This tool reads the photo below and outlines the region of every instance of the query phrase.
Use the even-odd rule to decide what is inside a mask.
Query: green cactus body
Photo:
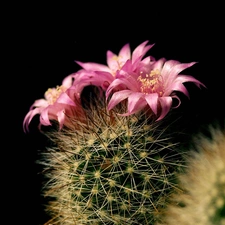
[[[113,111],[108,114],[106,109],[93,109],[88,111],[86,115],[87,119],[85,123],[78,124],[77,120],[71,121],[71,127],[58,131],[51,130],[47,135],[55,145],[42,153],[42,157],[40,161],[44,166],[46,171],[45,175],[48,179],[44,188],[43,193],[52,200],[48,202],[46,207],[47,213],[53,218],[46,224],[89,224],[93,225],[102,224],[136,224],[138,225],[153,224],[154,217],[158,212],[158,208],[164,205],[166,200],[166,196],[175,184],[174,173],[182,164],[179,154],[175,150],[175,144],[171,144],[169,139],[165,136],[165,128],[161,130],[159,125],[155,122],[148,122],[147,118],[143,116],[138,117],[134,115],[127,117],[123,117],[119,116]]]
[[[224,129],[210,127],[211,137],[208,137],[203,135],[199,135],[195,142],[194,148],[190,152],[189,157],[186,159],[187,167],[183,173],[179,174],[178,173],[179,185],[182,191],[173,193],[170,199],[170,203],[163,212],[157,225],[161,224],[166,225],[172,225],[176,224],[187,225],[191,225],[195,224],[202,225],[225,225],[225,134]]]

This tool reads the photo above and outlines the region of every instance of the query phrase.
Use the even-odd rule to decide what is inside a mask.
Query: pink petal
[[[109,102],[107,107],[109,111],[110,110],[113,108],[119,103],[125,99],[129,97],[128,96],[132,93],[130,90],[123,90],[121,91],[115,92],[112,96]]]
[[[28,112],[24,119],[23,124],[23,128],[24,132],[29,131],[29,127],[28,129],[30,123],[32,119],[35,115],[40,113],[42,111],[40,110],[44,110],[41,108],[36,108]]]
[[[44,99],[37,99],[39,100],[35,100],[35,103],[34,101],[33,105],[29,108],[32,109],[35,107],[42,107],[43,108],[48,106],[49,105],[47,101]]]
[[[62,82],[62,86],[67,88],[71,87],[72,83],[74,79],[75,74],[72,74],[64,78]]]
[[[118,55],[122,57],[125,61],[131,58],[131,53],[129,44],[125,44],[121,49]]]
[[[106,99],[107,99],[113,90],[115,88],[119,87],[126,88],[130,90],[139,92],[139,86],[135,79],[134,78],[130,76],[129,79],[125,76],[121,76],[120,78],[114,80],[109,86],[106,91]]]
[[[110,69],[115,70],[120,69],[120,66],[124,66],[123,65],[127,60],[131,58],[131,54],[129,44],[127,44],[123,46],[118,55],[118,56],[112,52],[111,51],[107,51],[107,63]]]
[[[64,104],[68,105],[75,106],[75,102],[68,96],[66,92],[63,92],[56,101],[58,103]]]
[[[160,96],[159,101],[161,105],[161,114],[157,120],[158,121],[164,118],[167,113],[168,113],[172,106],[172,98],[170,97],[161,97]]]
[[[161,74],[163,78],[165,86],[167,86],[171,84],[175,79],[181,71],[190,67],[195,64],[195,62],[187,63],[181,63],[177,61],[173,60],[168,60],[170,61],[166,61],[162,69]]]
[[[142,107],[141,105],[137,104],[139,101],[144,95],[143,93],[138,93],[134,92],[136,93],[131,93],[128,98],[128,111],[129,113],[133,113],[135,111],[139,111]]]
[[[118,66],[117,55],[110,51],[107,51],[107,63],[109,67],[109,68],[113,70],[113,69],[118,68]]]
[[[122,66],[121,70],[127,72],[127,73],[135,71],[134,70],[135,66],[133,65],[131,60],[127,60],[125,64]]]
[[[157,115],[157,111],[158,99],[158,94],[156,93],[151,93],[153,94],[149,94],[145,95],[146,102],[147,102],[151,109],[154,113],[155,114]]]
[[[60,125],[59,129],[62,129],[65,119],[65,110],[63,109],[61,110],[56,114],[58,119],[59,125]]]
[[[111,84],[114,79],[114,77],[111,73],[102,71],[94,71],[96,72],[90,71],[82,71],[78,73],[75,80],[73,84],[76,88],[78,93],[81,93],[83,89],[85,86],[94,85],[100,87],[104,90],[106,90],[110,84]]]
[[[178,91],[184,93],[189,99],[189,94],[186,88],[182,83],[178,82],[173,82],[175,83],[172,83],[170,87],[164,90],[166,91],[164,92],[163,96],[168,96],[174,91]]]
[[[79,61],[75,61],[76,63],[86,70],[95,71],[103,71],[110,72],[110,70],[106,65],[95,63],[89,62],[91,63],[83,63]]]
[[[141,58],[146,54],[148,50],[154,46],[154,44],[150,45],[146,45],[148,46],[145,45],[149,42],[147,41],[144,42],[135,48],[135,49],[132,54],[132,63],[133,63],[137,60]]]
[[[128,112],[121,114],[118,115],[124,116],[128,116],[135,113],[140,111],[141,110],[145,107],[146,107],[147,103],[146,102],[143,98],[140,98],[135,104],[133,108],[133,110],[129,109],[129,104],[128,107]]]
[[[200,88],[201,86],[206,87],[203,83],[191,76],[187,75],[179,75],[178,77],[177,75],[176,81],[177,83],[177,81],[180,82],[184,83],[187,82],[192,82]]]
[[[49,120],[48,111],[49,113],[49,107],[45,108],[41,113],[40,118],[40,123],[43,125],[47,125],[45,126],[51,125],[50,121]]]
[[[172,99],[175,99],[173,98],[177,99],[178,103],[175,107],[174,105],[173,108],[178,108],[180,106],[181,102],[180,98],[179,97],[175,95],[171,95]]]
[[[180,64],[180,62],[176,60],[167,60],[169,61],[165,61],[163,66],[161,72],[162,75],[167,74],[165,75],[170,74],[171,71],[174,67],[175,66],[178,64]]]

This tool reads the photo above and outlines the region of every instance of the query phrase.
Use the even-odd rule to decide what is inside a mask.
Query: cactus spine
[[[46,207],[47,212],[51,215],[51,220],[46,224],[93,224],[127,224],[131,225],[136,224],[153,224],[154,217],[158,212],[158,208],[165,204],[166,196],[175,184],[174,173],[182,164],[180,155],[175,149],[176,144],[172,144],[170,139],[166,135],[165,126],[162,130],[160,125],[143,115],[124,117],[118,116],[113,110],[109,114],[103,106],[86,110],[86,123],[81,123],[75,120],[71,120],[71,127],[67,127],[60,131],[56,130],[45,133],[52,141],[54,145],[42,153],[42,157],[40,161],[44,166],[46,171],[45,175],[48,179],[44,188],[43,192],[50,200]]]
[[[156,224],[171,225],[177,224],[186,225],[191,225],[195,224],[202,225],[225,225],[225,134],[225,130],[218,127],[210,127],[211,137],[208,137],[204,135],[199,135],[195,142],[195,144],[190,152],[189,156],[186,160],[187,164],[185,171],[179,174],[179,186],[182,191],[173,193],[170,199],[170,203],[162,214],[158,223]]]

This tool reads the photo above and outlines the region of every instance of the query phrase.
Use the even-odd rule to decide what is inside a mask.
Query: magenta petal
[[[73,100],[66,94],[68,93],[63,92],[59,97],[56,102],[58,103],[70,105],[75,106],[75,104]]]
[[[168,113],[172,106],[172,98],[170,97],[161,97],[160,96],[159,101],[161,105],[161,114],[157,120],[158,121],[164,118],[167,113]]]
[[[112,96],[108,104],[108,110],[110,110],[114,107],[119,103],[125,99],[129,97],[128,96],[132,93],[130,90],[123,90],[121,91],[115,92]]]
[[[158,94],[156,93],[151,94],[145,95],[145,99],[152,110],[156,115],[157,113],[158,98]]]

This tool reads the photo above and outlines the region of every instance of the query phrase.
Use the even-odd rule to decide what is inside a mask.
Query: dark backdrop
[[[222,121],[224,117],[224,40],[223,27],[224,15],[219,5],[199,5],[188,3],[188,5],[156,4],[149,1],[143,3],[139,2],[132,5],[113,2],[105,5],[76,3],[69,6],[55,5],[19,5],[9,6],[8,14],[3,22],[5,40],[2,45],[6,51],[7,67],[2,76],[7,81],[2,83],[3,89],[3,98],[6,102],[2,107],[2,118],[5,128],[3,137],[5,142],[2,161],[3,186],[5,199],[3,215],[8,222],[4,224],[23,224],[36,225],[43,224],[46,220],[42,205],[45,201],[40,195],[43,180],[39,174],[40,169],[35,162],[38,157],[38,150],[45,148],[46,140],[37,132],[38,117],[31,122],[31,131],[28,135],[23,133],[22,126],[23,119],[33,101],[42,97],[47,88],[59,85],[64,77],[79,69],[74,60],[106,63],[106,51],[110,50],[117,53],[124,44],[129,43],[132,50],[145,40],[156,45],[147,53],[157,58],[164,57],[185,62],[197,61],[198,63],[188,70],[188,73],[203,82],[208,88],[200,90],[190,84],[189,89],[191,100],[185,100],[179,110],[183,113],[183,120],[189,121],[184,123],[189,132],[195,131],[216,120]]]

